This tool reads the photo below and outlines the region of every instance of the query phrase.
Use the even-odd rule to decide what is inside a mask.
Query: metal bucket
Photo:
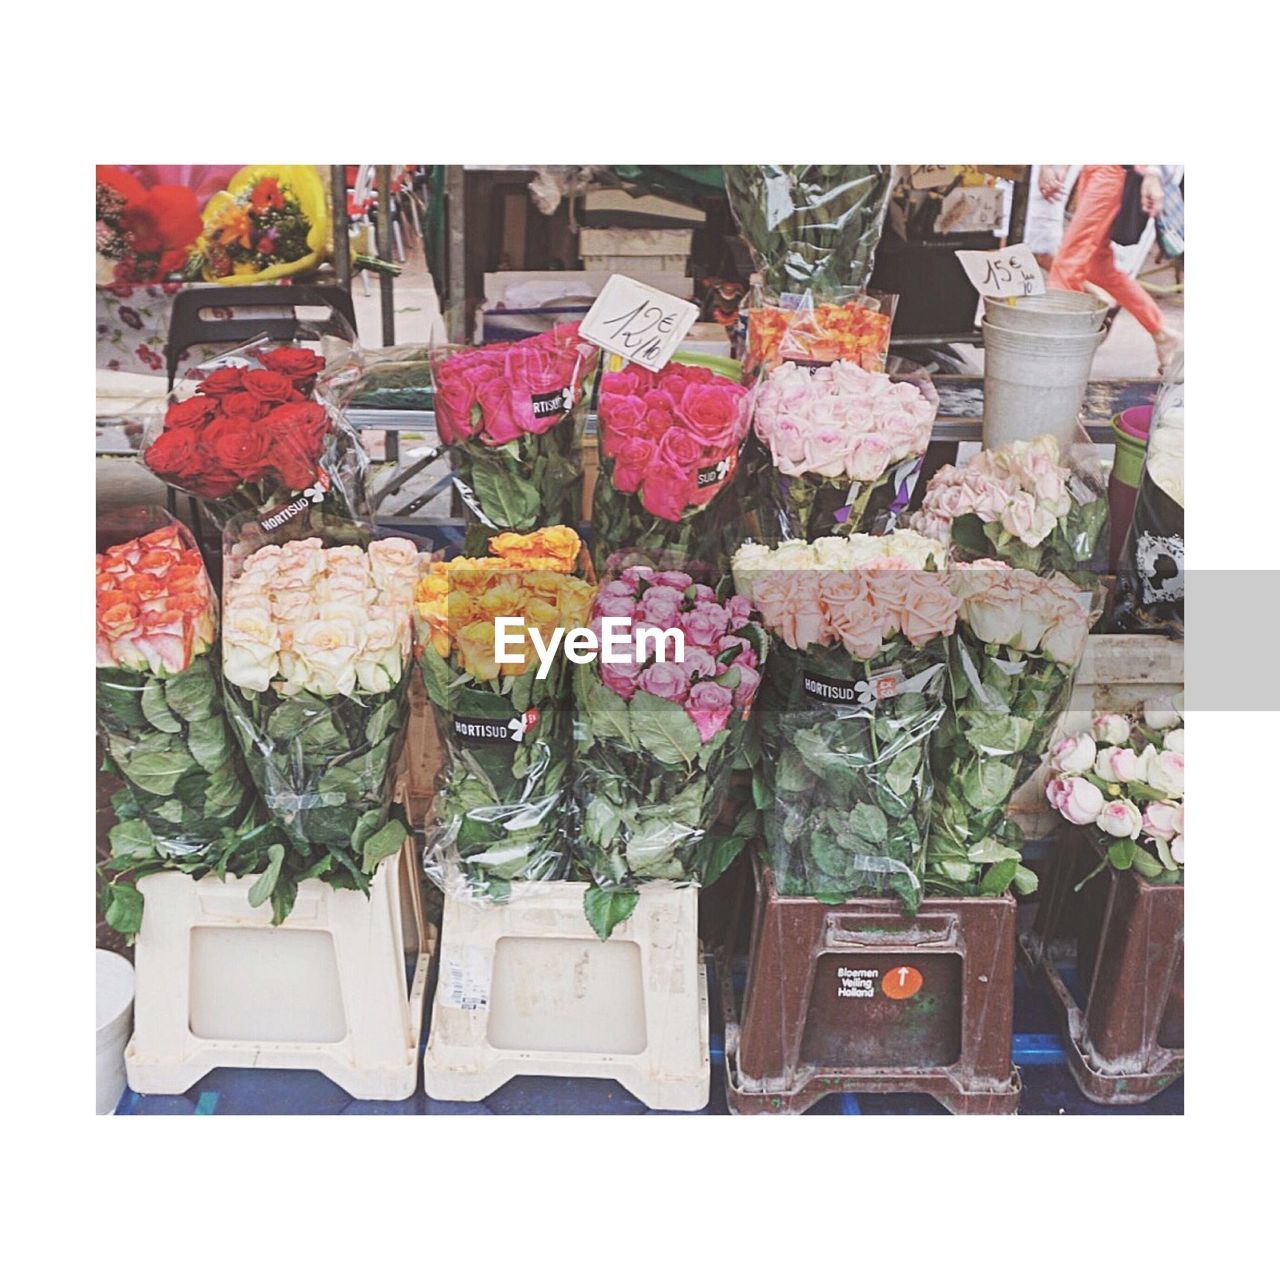
[[[1050,290],[1043,294],[1020,297],[985,299],[985,319],[1009,331],[1048,334],[1079,334],[1096,332],[1101,328],[1107,312],[1107,305],[1092,295],[1064,290]]]
[[[987,448],[997,448],[1016,440],[1051,434],[1067,447],[1077,439],[1077,419],[1087,388],[1093,356],[1104,335],[1100,331],[1071,334],[1024,333],[997,326],[988,320],[983,323],[985,358],[983,444]]]

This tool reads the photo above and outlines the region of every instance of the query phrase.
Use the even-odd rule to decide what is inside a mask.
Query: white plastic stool
[[[602,943],[583,915],[584,883],[530,882],[513,884],[510,899],[499,904],[447,893],[442,924],[439,975],[424,1063],[425,1092],[436,1100],[479,1101],[519,1074],[614,1079],[651,1109],[693,1111],[708,1104],[710,1081],[706,973],[699,956],[696,887],[659,882],[642,886],[635,912]]]
[[[139,1093],[182,1093],[216,1066],[316,1069],[358,1099],[395,1100],[411,1096],[417,1084],[416,1063],[434,931],[425,925],[412,840],[377,868],[368,898],[356,890],[337,890],[315,879],[301,883],[292,912],[280,926],[271,925],[271,906],[250,907],[246,898],[254,877],[197,880],[178,872],[160,873],[138,881],[146,903],[135,952],[137,983],[133,1036],[125,1053],[128,1084]],[[406,978],[406,956],[416,956],[412,980]]]

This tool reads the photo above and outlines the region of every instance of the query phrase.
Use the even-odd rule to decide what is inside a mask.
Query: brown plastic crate
[[[1071,827],[1061,830],[1058,850],[1047,877],[1032,932],[1021,940],[1024,958],[1047,988],[1063,1027],[1068,1066],[1082,1093],[1102,1105],[1136,1105],[1150,1100],[1182,1076],[1184,1069],[1184,886],[1152,884],[1133,872],[1120,872],[1108,867],[1077,891],[1076,887],[1097,867],[1102,853],[1087,830]],[[1078,989],[1086,994],[1082,1008],[1062,971],[1073,964],[1078,972]]]
[[[844,1092],[925,1092],[956,1114],[1009,1114],[1017,1110],[1020,1085],[1012,1060],[1013,972],[1016,906],[1012,898],[926,899],[916,917],[907,917],[893,900],[859,899],[833,906],[810,898],[780,898],[772,872],[755,859],[756,896],[746,988],[739,1012],[726,951],[720,953],[720,991],[724,1005],[728,1103],[734,1113],[800,1113],[828,1094]]]

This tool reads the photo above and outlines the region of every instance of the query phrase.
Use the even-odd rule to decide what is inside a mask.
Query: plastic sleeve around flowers
[[[304,874],[316,875],[337,886],[365,890],[379,860],[398,850],[408,830],[393,795],[400,746],[408,716],[408,686],[413,674],[409,619],[419,548],[408,539],[396,539],[395,550],[404,564],[374,570],[369,556],[350,558],[361,574],[358,599],[349,604],[349,578],[332,597],[337,611],[316,609],[330,570],[326,556],[341,547],[364,553],[381,542],[371,528],[335,521],[265,530],[259,521],[244,518],[229,525],[224,538],[228,637],[226,689],[232,724],[268,813],[282,829]],[[355,674],[349,681],[340,671],[318,681],[301,638],[304,630],[318,625],[324,615],[341,633],[315,642],[346,645]],[[241,649],[236,627],[239,609],[248,614],[246,624],[264,628],[263,650]],[[265,548],[281,548],[268,570],[254,571]],[[247,676],[243,654],[262,663],[260,680]],[[289,609],[301,608],[303,615],[290,619]]]
[[[870,661],[861,661],[837,645],[798,651],[777,643],[772,649],[760,706],[762,774],[756,785],[757,804],[764,809],[765,857],[776,873],[780,894],[840,901],[859,896],[897,896],[912,910],[921,898],[932,786],[928,741],[942,718],[945,702],[945,644],[939,639],[919,650],[900,639],[889,643]]]
[[[362,364],[355,345],[323,334],[303,323],[293,343],[281,345],[262,336],[191,371],[170,393],[165,412],[146,425],[141,456],[143,463],[165,483],[202,500],[220,525],[242,513],[272,516],[318,506],[347,520],[368,522],[373,518],[367,492],[368,457],[358,436],[347,423],[341,405]]]
[[[534,669],[484,682],[457,672],[423,636],[421,661],[424,680],[443,754],[426,823],[425,871],[444,890],[482,900],[504,901],[515,881],[563,879],[569,877],[570,800],[568,774],[572,753],[572,720],[567,665],[561,655],[545,679],[538,680]]]

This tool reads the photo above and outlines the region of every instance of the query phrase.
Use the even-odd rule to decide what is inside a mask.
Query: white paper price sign
[[[1045,293],[1044,278],[1033,254],[1026,244],[988,251],[974,250],[956,250],[956,255],[977,292],[986,297],[1016,297]]]
[[[653,372],[666,364],[698,317],[698,306],[621,275],[612,275],[580,325],[580,336],[606,350]]]
[[[951,186],[957,175],[956,167],[949,165],[909,165],[910,176],[909,182],[912,189],[920,190]]]

